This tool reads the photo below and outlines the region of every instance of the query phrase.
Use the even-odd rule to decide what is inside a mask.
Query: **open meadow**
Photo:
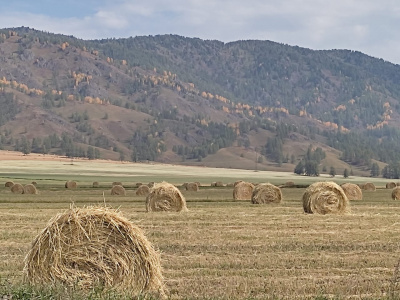
[[[363,191],[363,201],[351,201],[351,213],[347,215],[316,215],[304,213],[301,200],[305,188],[282,188],[283,200],[280,204],[254,205],[247,201],[232,200],[232,187],[211,187],[210,183],[216,181],[230,183],[240,179],[255,183],[270,182],[277,185],[292,181],[299,185],[307,185],[314,181],[333,180],[327,177],[311,178],[285,173],[224,169],[215,169],[149,164],[90,162],[5,160],[0,163],[0,295],[15,294],[12,299],[29,299],[29,293],[23,297],[22,271],[24,258],[34,238],[46,225],[50,218],[74,205],[78,207],[89,205],[107,205],[120,210],[124,216],[143,229],[147,237],[160,252],[165,281],[169,299],[398,299],[400,295],[400,284],[393,274],[400,257],[400,201],[391,200],[391,189],[384,188],[386,181],[381,178],[373,181],[379,188],[375,191]],[[186,199],[189,211],[184,213],[162,212],[147,213],[145,207],[145,196],[136,196],[136,183],[160,182],[164,180],[179,186]],[[39,195],[14,194],[3,184],[9,180],[24,184],[36,181]],[[115,181],[121,181],[126,188],[126,196],[110,196],[111,183]],[[183,190],[182,182],[199,181],[202,185],[198,192]],[[333,179],[336,183],[349,182],[356,183],[367,182],[373,179],[356,177],[345,179],[340,176]],[[65,180],[76,180],[78,185],[77,189],[65,189]],[[75,297],[58,295],[36,299],[66,299]],[[91,186],[94,181],[99,182],[99,188]]]

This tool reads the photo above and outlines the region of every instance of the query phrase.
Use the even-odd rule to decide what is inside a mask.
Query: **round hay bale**
[[[238,180],[234,182],[233,186],[235,186],[240,183],[245,181],[242,180]]]
[[[149,211],[187,211],[186,202],[185,198],[181,193],[178,188],[171,184],[166,182],[161,182],[153,187],[150,192],[146,198],[146,209],[149,213]]]
[[[28,184],[23,187],[23,193],[26,194],[38,194],[38,192],[36,188],[33,184]]]
[[[400,186],[400,182],[398,182],[397,181],[396,186]]]
[[[400,200],[400,187],[396,187],[392,190],[392,194],[391,195],[393,200]]]
[[[117,195],[124,196],[126,195],[126,191],[124,187],[121,185],[114,185],[111,190],[111,195]]]
[[[363,197],[361,188],[358,185],[350,183],[345,183],[341,185],[341,186],[349,201],[350,200],[362,200]]]
[[[261,204],[276,203],[280,203],[282,200],[282,194],[280,188],[272,184],[268,183],[261,183],[263,184],[258,184],[254,189],[252,194],[251,201],[254,204]]]
[[[153,188],[155,186],[155,182],[150,182],[146,185],[150,188]]]
[[[115,185],[123,186],[122,182],[112,182],[112,186],[117,186]]]
[[[371,191],[375,191],[376,189],[375,185],[372,183],[365,183],[363,187],[364,190]]]
[[[99,186],[99,182],[93,182],[92,187],[94,188],[98,188]]]
[[[254,188],[254,185],[251,183],[246,182],[242,181],[234,185],[233,194],[233,199],[236,200],[251,200]]]
[[[219,181],[218,180],[215,184],[216,187],[223,187],[224,186],[223,182]]]
[[[386,183],[386,188],[388,189],[392,189],[396,187],[397,186],[395,182],[390,182]]]
[[[187,191],[196,191],[196,193],[199,189],[199,188],[196,182],[189,182],[191,183],[187,183],[186,187],[185,187]]]
[[[12,181],[8,181],[5,183],[5,187],[12,187],[14,184],[14,182]]]
[[[141,196],[147,196],[149,193],[150,192],[150,188],[146,185],[141,185],[141,187],[140,185],[136,191],[136,195]]]
[[[116,211],[106,207],[86,207],[84,208],[72,208],[63,213],[58,214],[51,219],[46,226],[35,238],[30,249],[25,258],[24,272],[25,278],[30,284],[41,286],[56,284],[61,284],[67,287],[78,287],[85,290],[100,287],[107,289],[124,291],[135,294],[152,293],[158,293],[164,296],[164,287],[159,254],[147,239],[142,230]]]
[[[32,181],[31,184],[33,184],[36,188],[37,186],[37,182],[36,181]]]
[[[142,185],[144,184],[139,182],[135,184],[137,185],[136,186],[137,188],[141,186]]]
[[[229,187],[234,187],[234,183],[227,183],[226,186]]]
[[[23,194],[24,190],[24,188],[21,184],[17,183],[16,183],[12,186],[11,187],[11,192],[15,194]]]
[[[346,195],[343,190],[340,186],[333,182],[317,182],[310,185],[305,191],[302,198],[303,208],[306,213],[317,213],[325,215],[326,214],[342,214],[346,213],[350,211],[349,201]]]
[[[77,183],[74,181],[67,181],[65,184],[65,188],[67,188],[72,189],[77,188]]]
[[[186,189],[186,187],[188,184],[188,182],[184,182],[182,185],[182,187]]]
[[[287,187],[294,187],[295,185],[296,184],[292,181],[287,181],[289,182],[286,182],[284,186]]]
[[[212,182],[211,185],[211,187],[216,187],[217,182],[216,184],[216,182]]]
[[[201,187],[201,183],[199,182],[194,182],[199,186],[197,187]]]

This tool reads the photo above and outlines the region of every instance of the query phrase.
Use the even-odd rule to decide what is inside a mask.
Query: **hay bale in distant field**
[[[24,188],[21,184],[17,183],[16,183],[12,186],[11,187],[11,192],[15,194],[23,194],[24,190]]]
[[[362,200],[363,196],[361,188],[358,185],[350,183],[345,183],[341,185],[341,186],[349,201],[350,200]]]
[[[65,188],[67,188],[72,189],[77,188],[77,183],[74,181],[67,181],[65,184]]]
[[[141,187],[140,185],[136,191],[136,195],[141,196],[147,196],[149,193],[150,192],[150,188],[146,185],[141,185]]]
[[[142,185],[144,184],[139,182],[138,183],[137,182],[135,186],[137,187],[137,188],[141,186]]]
[[[150,192],[146,198],[146,209],[149,213],[149,211],[187,211],[186,202],[185,198],[181,193],[178,188],[171,184],[166,182],[161,182],[153,187]]]
[[[282,194],[280,188],[272,184],[268,183],[262,183],[257,185],[254,189],[252,194],[251,201],[254,204],[261,204],[276,203],[280,203],[282,200]]]
[[[12,187],[14,184],[14,182],[12,181],[8,181],[5,183],[5,187]]]
[[[304,212],[309,213],[330,214],[342,214],[350,212],[349,201],[346,195],[343,190],[340,186],[333,182],[317,182],[310,185],[305,191],[302,198]]]
[[[395,182],[390,182],[386,183],[386,188],[388,189],[392,189],[396,187],[397,186]]]
[[[224,186],[223,182],[219,181],[218,180],[215,184],[216,187],[223,187]]]
[[[193,182],[189,182],[186,186],[186,190],[189,191],[196,191],[196,193],[199,189],[199,185],[198,187],[197,183]]]
[[[226,186],[229,187],[234,187],[234,183],[227,183]]]
[[[155,182],[150,182],[146,185],[150,188],[153,188],[155,186]]]
[[[93,182],[92,187],[94,188],[98,188],[99,186],[99,182],[95,181],[97,182]]]
[[[393,200],[400,200],[400,187],[396,187],[392,190],[392,194],[391,195]]]
[[[188,182],[184,182],[182,185],[182,187],[186,189],[186,187],[188,184]]]
[[[375,185],[372,183],[366,183],[363,185],[363,189],[369,191],[375,191],[376,189]]]
[[[37,186],[37,182],[36,181],[32,181],[31,184],[33,184],[36,188]]]
[[[245,181],[242,180],[238,180],[234,182],[233,186],[235,186],[240,183]]]
[[[148,240],[141,229],[113,209],[102,207],[87,207],[83,208],[72,208],[63,213],[58,214],[51,219],[43,230],[38,234],[25,258],[24,274],[26,281],[33,285],[42,286],[60,284],[69,288],[80,288],[84,290],[89,290],[100,287],[109,290],[117,290],[137,295],[147,293],[157,293],[164,296],[164,287],[159,254]]]
[[[254,185],[251,183],[242,181],[234,185],[233,194],[233,199],[236,200],[251,200],[254,188]]]
[[[294,187],[295,185],[296,184],[292,181],[289,181],[285,183],[284,186],[287,187]]]
[[[126,191],[124,187],[121,185],[114,185],[111,190],[111,195],[117,195],[124,196],[126,195]]]
[[[112,186],[117,186],[115,185],[123,186],[122,182],[112,182]]]
[[[36,188],[33,184],[28,184],[23,187],[23,193],[26,194],[38,194],[38,192]]]
[[[201,183],[197,181],[198,182],[194,182],[199,186],[197,187],[201,187]]]
[[[212,182],[211,185],[211,187],[216,187],[216,182]]]

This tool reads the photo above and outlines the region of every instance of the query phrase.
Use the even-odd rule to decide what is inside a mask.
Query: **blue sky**
[[[61,1],[39,0],[1,0],[0,28],[25,26],[49,32],[66,34],[85,39],[111,38],[163,34],[176,34],[189,37],[198,37],[204,39],[214,39],[226,42],[240,40],[252,39],[267,40],[314,49],[348,49],[360,51],[366,54],[395,63],[400,64],[400,36],[398,32],[400,25],[400,0],[338,0],[334,1],[318,0],[191,0],[149,0],[145,1],[125,0],[65,0]]]

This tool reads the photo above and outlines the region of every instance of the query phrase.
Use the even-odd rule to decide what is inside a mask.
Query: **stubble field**
[[[154,165],[142,166],[101,164],[89,166],[82,162],[73,164],[48,162],[18,164],[14,161],[2,161],[0,167],[0,240],[0,264],[1,290],[3,294],[20,293],[25,288],[22,282],[23,261],[31,242],[51,217],[69,208],[72,203],[79,207],[87,205],[107,205],[119,209],[123,215],[143,229],[149,239],[161,253],[163,272],[170,299],[382,299],[396,298],[400,295],[393,273],[400,256],[400,202],[391,200],[391,190],[380,188],[373,192],[363,191],[364,200],[351,202],[352,213],[344,216],[303,214],[301,199],[305,188],[283,188],[283,203],[271,205],[253,205],[248,201],[234,201],[232,197],[232,187],[210,188],[210,182],[220,179],[226,183],[240,178],[255,182],[271,182],[277,184],[290,180],[303,184],[329,178],[313,178],[295,177],[289,174],[216,169],[195,169]],[[145,213],[145,196],[136,196],[134,183],[166,180],[178,185],[188,181],[200,181],[203,185],[198,192],[182,191],[186,198],[189,211],[184,213]],[[39,195],[14,195],[3,183],[11,178],[14,182],[29,183],[34,180],[38,182]],[[127,196],[110,196],[112,181],[122,181],[127,187]],[[79,188],[72,190],[64,189],[66,179],[77,179]],[[92,188],[92,181],[100,181],[100,188]],[[59,294],[47,299],[67,299]],[[350,182],[361,181],[363,178],[349,178]],[[383,180],[375,182],[381,187],[385,186]],[[336,177],[336,182],[347,181]]]

